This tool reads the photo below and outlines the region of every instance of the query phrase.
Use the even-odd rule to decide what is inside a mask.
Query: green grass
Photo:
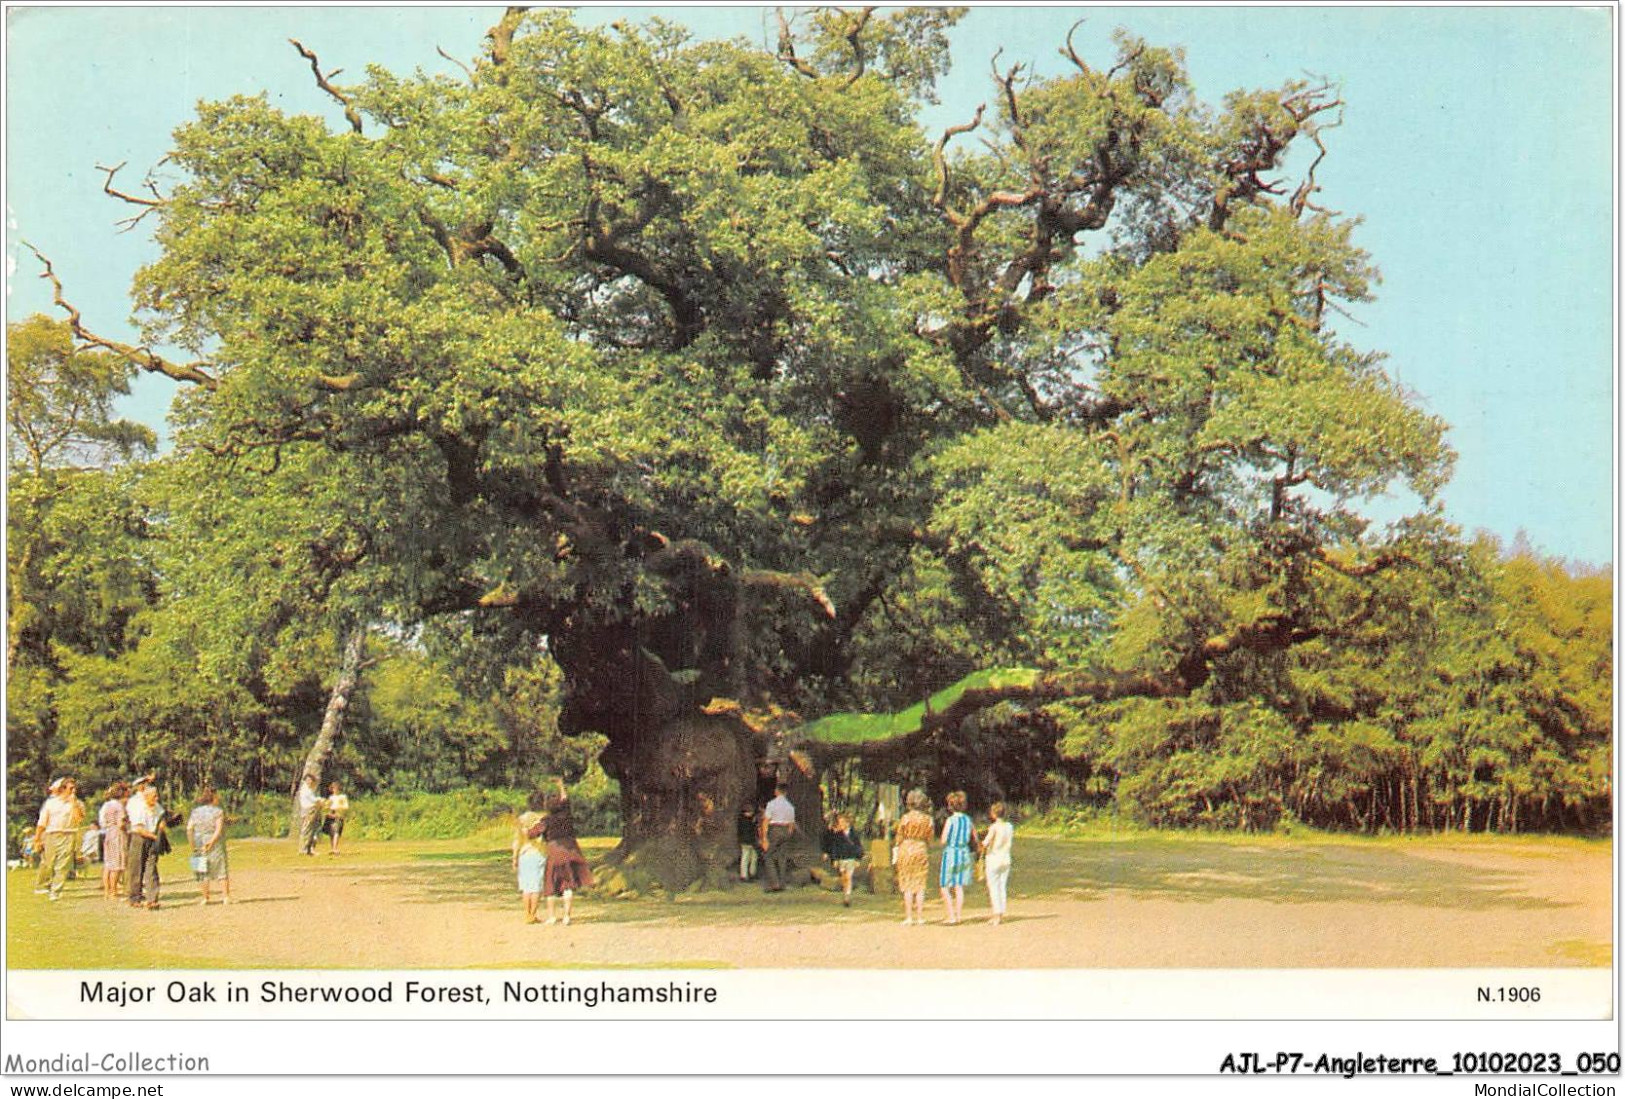
[[[100,867],[93,867],[69,886],[61,902],[53,903],[33,894],[34,871],[7,871],[7,965],[12,968],[147,969],[192,968],[242,968],[236,959],[205,957],[187,949],[184,942],[125,933],[120,923],[106,918],[114,906],[122,908],[124,901],[104,901],[100,894]],[[161,919],[162,913],[131,912],[132,917]],[[174,858],[164,860],[174,866]]]
[[[1463,912],[1556,909],[1569,902],[1533,894],[1514,860],[1597,855],[1600,887],[1606,893],[1610,841],[1538,837],[1426,837],[1240,836],[1216,833],[1114,832],[1061,836],[1018,830],[1011,893],[1016,900],[1041,898],[1098,899],[1110,894],[1200,904],[1234,898],[1293,905],[1323,903],[1416,905]],[[456,839],[345,842],[345,856],[336,860],[303,858],[288,841],[253,840],[231,845],[234,872],[274,872],[259,882],[299,881],[299,886],[272,886],[270,897],[239,889],[239,900],[247,904],[296,901],[298,890],[345,878],[378,885],[399,903],[422,906],[424,921],[453,920],[458,909],[511,913],[516,903],[504,825]],[[9,965],[20,968],[254,968],[271,965],[245,941],[231,959],[200,956],[162,930],[164,913],[119,912],[125,919],[111,919],[99,894],[99,871],[95,867],[57,904],[32,894],[33,872],[8,872]],[[752,927],[828,921],[832,897],[820,888],[795,889],[770,897],[751,884],[729,890],[624,901],[591,898],[593,923],[716,928],[720,935],[748,935]],[[198,894],[179,852],[163,860],[166,903],[193,904]],[[1576,965],[1607,965],[1609,945],[1577,941],[1552,944]],[[1495,854],[1494,867],[1437,857],[1442,851]],[[613,838],[583,840],[588,859],[599,859],[615,844]],[[298,919],[296,905],[282,903],[264,913],[279,920]],[[891,905],[894,899],[863,896],[861,906]]]
[[[1454,838],[1310,837],[1146,833],[1130,836],[1026,837],[1021,850],[1032,855],[1021,864],[1029,888],[1037,893],[1087,898],[1122,889],[1139,897],[1197,902],[1233,898],[1282,903],[1401,903],[1460,910],[1557,908],[1559,902],[1525,893],[1519,874],[1427,858],[1427,849],[1457,845]],[[1498,854],[1515,854],[1515,840],[1491,844]],[[1542,839],[1531,846],[1531,855],[1550,850]]]
[[[345,826],[345,840],[427,840],[460,838],[490,828],[524,806],[530,791],[516,788],[470,788],[432,793],[404,792],[352,795],[351,810]],[[288,836],[292,812],[288,794],[229,792],[226,798],[229,839]],[[579,828],[612,831],[619,828],[619,789],[596,766],[571,789],[572,806]]]
[[[1320,829],[1295,821],[1266,832],[1240,832],[1230,829],[1177,829],[1152,827],[1107,809],[1065,807],[1036,812],[1016,806],[1012,818],[1021,836],[1060,838],[1087,841],[1128,841],[1298,846],[1312,844],[1390,846],[1400,850],[1430,844],[1441,844],[1454,847],[1479,845],[1502,852],[1558,850],[1607,850],[1612,843],[1611,837],[1587,835],[1515,834],[1476,832],[1361,833]]]

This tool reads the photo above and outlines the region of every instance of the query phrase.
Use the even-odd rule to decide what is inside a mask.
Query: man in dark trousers
[[[766,806],[762,815],[762,841],[767,867],[767,892],[784,891],[786,876],[786,849],[796,832],[795,809],[787,797],[785,784],[775,783],[775,796]]]

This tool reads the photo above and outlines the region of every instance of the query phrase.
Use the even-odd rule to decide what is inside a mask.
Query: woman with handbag
[[[220,882],[222,891],[222,903],[230,904],[229,872],[226,848],[223,832],[225,816],[218,803],[218,796],[214,790],[205,788],[200,794],[187,823],[187,832],[191,845],[190,867],[202,890],[201,905],[209,904],[211,882]]]

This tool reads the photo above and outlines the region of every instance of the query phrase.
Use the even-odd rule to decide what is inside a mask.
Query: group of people
[[[338,781],[330,782],[325,799],[318,792],[317,776],[307,771],[302,778],[297,797],[299,816],[299,845],[301,854],[313,857],[319,836],[326,835],[329,839],[329,856],[338,856],[340,840],[350,808],[349,800]]]
[[[781,783],[775,783],[773,796],[758,812],[747,805],[741,811],[738,829],[738,838],[741,848],[740,881],[753,881],[765,869],[767,893],[784,891],[789,872],[788,847],[798,831],[795,808],[787,796],[787,788]]]
[[[993,914],[989,922],[996,926],[1002,923],[1007,910],[1008,883],[1012,862],[1013,825],[1007,820],[1004,803],[995,801],[989,808],[990,822],[985,832],[979,832],[966,812],[967,798],[963,791],[954,791],[947,796],[948,816],[940,831],[939,887],[946,911],[944,923],[955,925],[962,921],[965,887],[970,884],[979,856]],[[905,800],[907,811],[898,819],[892,850],[892,861],[903,902],[905,925],[924,925],[924,899],[930,863],[928,845],[936,830],[930,812],[930,801],[922,790],[910,791]]]
[[[946,797],[949,813],[940,830],[939,887],[946,911],[945,924],[956,925],[963,920],[964,891],[975,875],[984,878],[992,912],[990,923],[997,927],[1006,917],[1013,833],[1003,802],[994,802],[989,809],[989,824],[979,831],[966,811],[967,795],[957,790]],[[740,881],[755,880],[760,866],[766,866],[766,892],[781,892],[787,879],[786,850],[797,829],[794,807],[783,784],[775,786],[775,796],[759,813],[747,806],[741,810],[738,827]],[[939,833],[930,814],[930,801],[923,791],[915,790],[906,795],[906,809],[892,832],[891,862],[904,906],[904,925],[924,925],[924,900],[930,869],[929,843]],[[821,851],[838,875],[844,906],[851,907],[854,877],[864,858],[864,843],[849,813],[839,812],[821,837]]]
[[[539,923],[538,911],[541,899],[545,896],[547,926],[559,922],[556,904],[562,901],[562,924],[571,924],[574,893],[592,884],[591,871],[580,849],[564,783],[559,778],[556,791],[550,794],[540,790],[531,795],[526,810],[518,815],[512,846],[512,863],[524,903],[525,923]]]
[[[80,851],[95,848],[101,859],[104,898],[125,898],[132,907],[159,908],[159,858],[169,851],[168,818],[160,804],[155,776],[149,774],[111,785],[90,829],[85,826],[86,810],[71,776],[53,781],[31,840],[40,861],[35,892],[58,901]],[[906,810],[891,831],[891,862],[903,901],[904,925],[924,925],[924,900],[930,868],[929,844],[935,836],[941,847],[938,876],[947,925],[963,920],[964,892],[975,874],[985,880],[992,912],[990,923],[998,926],[1006,916],[1013,830],[1001,801],[990,805],[986,829],[979,830],[968,814],[966,793],[956,790],[946,797],[949,814],[938,832],[924,791],[912,790],[905,799]],[[570,924],[575,892],[592,884],[592,873],[580,849],[565,787],[561,778],[554,793],[537,791],[517,818],[511,853],[527,924],[540,922],[539,909],[545,896],[547,925],[559,922],[558,902],[562,902],[562,923]],[[746,805],[739,818],[740,880],[751,881],[765,865],[767,892],[782,892],[789,879],[788,849],[798,830],[795,808],[781,782],[759,813]],[[201,905],[212,902],[212,887],[218,884],[223,904],[231,901],[224,813],[212,788],[201,791],[185,825],[191,848],[190,869],[202,888]],[[319,833],[330,837],[329,853],[336,855],[350,803],[335,781],[325,799],[316,794],[316,777],[306,774],[300,787],[300,853],[313,856]],[[854,878],[864,858],[864,845],[849,813],[841,812],[821,836],[822,853],[838,874],[844,905],[851,905]]]
[[[76,852],[86,853],[88,862],[100,855],[103,899],[126,899],[130,906],[152,910],[159,908],[160,885],[159,858],[171,850],[168,829],[171,822],[160,803],[154,774],[112,783],[91,827],[86,826],[86,810],[71,776],[56,779],[50,786],[32,838],[34,851],[40,856],[35,892],[58,901],[76,862]],[[199,904],[210,904],[214,884],[220,886],[223,903],[230,903],[230,881],[224,833],[225,816],[213,789],[202,790],[185,825],[191,847],[190,868],[203,889]]]

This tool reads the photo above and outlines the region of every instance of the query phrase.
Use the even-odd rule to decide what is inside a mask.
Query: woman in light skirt
[[[986,882],[992,913],[990,923],[996,926],[1002,922],[1006,911],[1008,884],[1012,861],[1013,825],[1005,818],[1006,808],[1002,802],[995,802],[988,808],[991,822],[983,840]]]

